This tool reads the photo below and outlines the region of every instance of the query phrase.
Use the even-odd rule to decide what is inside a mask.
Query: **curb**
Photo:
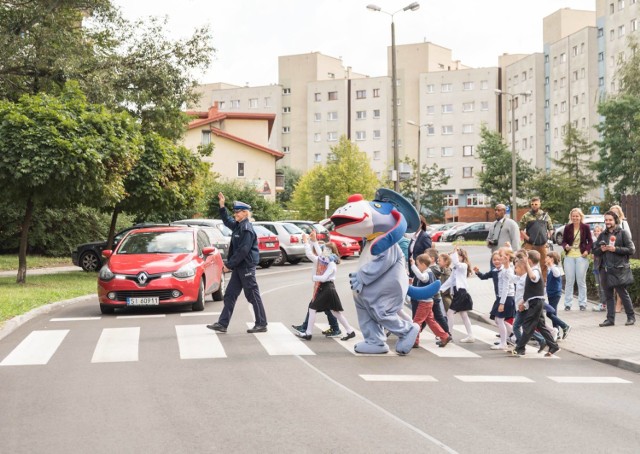
[[[90,294],[74,298],[51,303],[35,308],[24,314],[12,318],[0,325],[0,340],[7,336],[21,326],[37,316],[48,313],[55,309],[82,302],[87,302],[93,299],[97,298],[97,294]]]

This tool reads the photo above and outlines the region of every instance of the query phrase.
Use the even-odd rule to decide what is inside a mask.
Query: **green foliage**
[[[249,204],[252,208],[253,219],[261,221],[274,221],[281,220],[286,218],[286,214],[278,203],[268,201],[257,192],[254,186],[235,181],[220,181],[211,179],[208,183],[205,194],[207,205],[206,217],[211,218],[219,218],[219,210],[218,193],[221,192],[225,195],[227,209],[231,210],[234,200],[238,200]]]
[[[276,200],[280,203],[286,208],[288,208],[294,191],[296,186],[302,175],[303,174],[299,171],[285,165],[282,169],[279,169],[284,176],[284,190],[276,194]]]
[[[481,141],[477,147],[477,153],[482,162],[483,170],[477,173],[480,190],[486,195],[495,203],[503,203],[510,206],[511,195],[512,153],[498,132],[489,130],[485,125],[481,126]],[[529,193],[525,183],[534,175],[534,169],[529,163],[517,155],[516,162],[516,170],[518,195],[520,199],[528,197]]]
[[[572,183],[570,190],[565,196],[573,200],[573,207],[579,207],[584,204],[587,193],[596,187],[596,183],[590,165],[594,157],[594,145],[588,142],[581,132],[569,122],[566,126],[566,132],[563,141],[565,148],[562,153],[561,159],[553,159],[552,161],[558,170],[559,175],[567,177]]]
[[[444,219],[444,215],[445,201],[442,192],[441,187],[449,182],[449,178],[445,173],[444,169],[440,169],[435,162],[432,166],[428,167],[423,163],[420,176],[420,200],[421,212],[429,222],[433,223]],[[416,200],[417,178],[411,178],[400,182],[400,193],[416,206]],[[413,175],[417,175],[417,162],[409,157],[405,157],[403,161],[411,166],[413,170]]]
[[[580,194],[575,190],[576,186],[574,178],[567,174],[557,170],[553,170],[548,173],[540,168],[527,183],[527,187],[529,192],[541,198],[542,207],[549,215],[553,222],[562,223],[567,223],[570,210],[576,207],[583,209],[587,208],[582,204]]]
[[[298,183],[294,192],[292,200],[294,209],[298,210],[300,218],[312,220],[319,220],[325,217],[325,195],[329,195],[330,199],[329,209],[326,215],[331,215],[339,207],[345,204],[349,196],[357,193],[362,194],[365,199],[371,199],[380,185],[375,174],[371,168],[366,154],[360,151],[357,146],[349,141],[346,136],[342,136],[336,146],[331,147],[331,157],[326,166],[317,166],[303,176]]]
[[[633,284],[627,288],[632,302],[635,307],[640,307],[640,260],[635,259],[631,259],[629,261],[634,278]],[[593,272],[593,260],[590,260],[589,267],[586,276],[588,296],[597,301],[599,300],[598,288],[596,285],[596,281]]]

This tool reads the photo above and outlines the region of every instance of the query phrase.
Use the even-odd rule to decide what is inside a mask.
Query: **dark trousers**
[[[523,333],[515,348],[517,352],[525,352],[525,347],[537,328],[540,333],[551,350],[559,348],[553,338],[552,332],[546,325],[543,311],[544,307],[544,298],[537,298],[529,301],[529,309],[523,312],[524,316],[523,327]]]
[[[230,279],[225,292],[224,299],[224,306],[218,322],[225,327],[229,325],[237,299],[243,289],[244,293],[248,301],[253,307],[255,318],[255,324],[259,326],[267,326],[267,321],[265,311],[261,298],[255,275],[255,267],[240,267],[232,270]]]
[[[607,318],[610,322],[615,323],[615,307],[614,290],[619,295],[625,310],[627,317],[635,320],[635,315],[629,293],[626,287],[609,287],[607,284],[607,270],[601,269],[599,274],[600,278],[600,286],[603,292],[604,298],[604,304],[606,304],[607,312]]]
[[[449,332],[448,321],[447,316],[445,315],[443,303],[441,299],[434,299],[434,302],[432,310],[434,319],[440,326],[444,332]]]
[[[340,331],[340,328],[338,322],[336,318],[331,311],[332,310],[327,310],[323,312],[326,314],[330,328],[334,331]],[[308,325],[309,313],[309,312],[307,311],[305,319],[302,325],[301,326],[305,331]]]
[[[548,295],[548,300],[549,304],[553,309],[553,311],[546,310],[547,317],[552,321],[552,326],[555,327],[565,328],[568,325],[557,316],[557,309],[558,303],[561,297],[561,294],[554,294],[552,295]]]

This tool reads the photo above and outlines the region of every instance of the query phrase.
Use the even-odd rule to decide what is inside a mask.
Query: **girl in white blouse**
[[[450,290],[453,295],[453,299],[447,314],[449,325],[449,332],[453,331],[453,315],[459,313],[467,332],[467,336],[459,341],[463,343],[470,343],[475,342],[468,313],[473,307],[473,302],[467,290],[467,279],[470,275],[472,271],[467,254],[465,250],[456,246],[451,254],[451,258],[453,270],[451,275],[441,287],[441,291]]]

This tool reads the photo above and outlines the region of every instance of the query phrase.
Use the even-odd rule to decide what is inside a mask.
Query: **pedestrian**
[[[546,286],[546,290],[549,308],[545,306],[546,315],[552,322],[553,327],[557,330],[557,335],[562,329],[562,339],[566,339],[571,329],[572,328],[557,316],[557,307],[562,294],[562,277],[564,273],[560,265],[561,261],[560,253],[553,251],[549,251],[545,259],[548,271]]]
[[[491,250],[492,254],[508,244],[512,245],[513,248],[517,248],[520,243],[520,233],[518,223],[511,218],[506,217],[506,206],[503,204],[498,204],[495,208],[495,220],[490,228],[487,240],[487,245]],[[491,260],[490,267],[493,268],[493,260]]]
[[[440,253],[438,256],[438,261],[437,261],[440,272],[439,278],[442,284],[443,284],[448,280],[451,275],[451,256],[446,253]],[[441,287],[440,293],[445,313],[448,313],[452,300],[452,298],[450,290],[444,290],[443,291]]]
[[[420,227],[411,237],[408,250],[409,252],[409,258],[414,260],[432,246],[432,241],[430,236],[426,230],[428,225],[425,217],[421,215],[419,216],[420,222]],[[418,301],[413,299],[411,300],[412,314],[412,318],[414,318],[417,309]],[[411,267],[407,264],[409,267],[409,277],[413,280],[412,284],[416,287],[417,283]]]
[[[512,266],[511,267],[514,254],[511,248],[503,247],[498,251],[498,262],[499,266],[498,279],[498,297],[495,301],[489,316],[494,320],[498,329],[500,337],[500,341],[498,345],[490,346],[494,350],[504,350],[508,349],[507,340],[513,333],[512,326],[505,321],[508,319],[513,319],[515,312],[515,299],[514,301],[515,289],[513,284],[514,278],[514,272]]]
[[[475,342],[468,313],[473,307],[473,302],[471,296],[467,290],[468,286],[467,279],[472,272],[467,253],[464,249],[456,246],[451,254],[451,262],[453,266],[452,274],[442,286],[440,290],[446,290],[451,289],[453,296],[451,304],[447,314],[449,325],[449,332],[453,331],[453,320],[454,314],[458,313],[462,319],[468,336],[460,340],[461,343],[471,343]]]
[[[495,301],[499,301],[499,281],[498,277],[502,264],[501,260],[500,251],[496,249],[491,255],[491,267],[489,271],[484,273],[480,271],[478,267],[474,267],[473,270],[477,277],[482,280],[486,280],[491,279],[493,283],[495,296]]]
[[[433,316],[436,321],[445,332],[448,332],[448,322],[441,293],[439,292],[432,298],[434,299],[433,310]],[[439,253],[434,247],[427,249],[425,253],[428,254],[431,259],[431,265],[428,267],[439,281],[443,272],[438,264]],[[448,333],[450,337],[452,333]]]
[[[635,315],[627,287],[633,283],[633,275],[629,263],[629,257],[635,253],[635,246],[629,233],[621,228],[619,216],[613,211],[607,211],[604,216],[606,228],[598,237],[594,251],[594,255],[599,258],[600,284],[604,293],[607,312],[607,319],[598,325],[602,327],[614,326],[615,322],[615,307],[613,296],[614,289],[621,298],[627,317],[626,325],[633,325],[635,321]]]
[[[613,205],[610,210],[617,214],[620,220],[620,226],[622,230],[626,230],[629,234],[629,235],[632,240],[632,236],[631,232],[630,227],[627,221],[624,213],[622,209],[619,205]],[[620,296],[615,292],[616,298],[616,313],[620,313],[622,310],[622,301]]]
[[[543,312],[544,308],[544,301],[545,285],[540,267],[540,255],[538,251],[534,250],[527,250],[528,260],[523,261],[526,269],[526,278],[523,299],[518,308],[523,314],[524,319],[522,336],[518,341],[515,348],[512,353],[516,356],[521,356],[525,355],[526,349],[526,345],[537,328],[549,349],[545,356],[550,356],[561,350],[555,341],[551,330],[546,326],[545,319]],[[538,352],[544,347],[542,345]]]
[[[600,284],[599,269],[600,257],[594,254],[596,247],[595,248],[596,241],[599,236],[603,231],[603,227],[598,223],[594,228],[593,233],[594,247],[592,248],[593,266],[593,271],[595,285],[598,290],[599,299],[599,303],[592,308],[592,311],[598,312],[602,312],[606,311],[606,301],[604,296],[604,292]]]
[[[307,257],[314,265],[312,271],[312,276],[317,274],[318,262],[318,256],[322,255],[322,251],[325,246],[317,241],[317,236],[315,230],[312,230],[309,236],[303,233],[302,240],[305,246],[305,252]],[[325,311],[329,325],[328,329],[321,332],[327,337],[338,337],[342,334],[337,320],[330,310]],[[309,313],[307,309],[304,322],[300,325],[292,325],[292,328],[299,332],[306,332],[308,324]],[[314,282],[314,294],[318,283]]]
[[[233,217],[229,215],[225,206],[225,197],[221,191],[218,195],[219,203],[219,214],[225,226],[232,230],[231,241],[227,256],[223,266],[223,272],[231,272],[231,276],[225,292],[223,309],[217,322],[206,327],[225,334],[231,319],[238,296],[243,289],[249,303],[253,306],[255,321],[254,326],[246,331],[250,333],[261,333],[267,331],[267,321],[264,307],[256,279],[256,267],[259,262],[259,255],[256,234],[249,220],[251,213],[251,206],[236,200],[233,205]]]
[[[296,335],[301,338],[307,340],[311,340],[314,323],[317,312],[330,310],[334,317],[336,317],[345,329],[347,334],[340,340],[346,341],[355,337],[355,331],[351,326],[346,318],[343,314],[343,308],[334,283],[337,271],[337,266],[340,262],[339,253],[337,247],[334,243],[330,242],[325,245],[321,256],[313,256],[309,257],[316,266],[316,272],[313,277],[315,284],[313,296],[308,308],[308,321],[305,333],[296,330]]]
[[[511,339],[515,339],[514,345],[518,343],[522,336],[522,326],[524,319],[524,312],[517,309],[522,305],[524,305],[524,293],[527,275],[527,271],[525,263],[528,260],[526,251],[522,250],[517,252],[514,265],[514,274],[515,293],[514,298],[516,305],[516,309],[512,327],[513,331],[513,336]],[[538,353],[542,352],[546,345],[545,341],[541,334],[534,330],[533,336],[538,344]]]
[[[524,240],[524,249],[529,250],[536,250],[542,258],[546,257],[548,240],[553,232],[553,225],[548,214],[541,209],[541,201],[539,197],[533,197],[530,202],[530,210],[525,213],[520,220],[520,227],[521,235]],[[543,280],[546,280],[546,265],[543,261],[541,269]]]
[[[450,342],[450,336],[436,321],[433,314],[434,298],[418,301],[418,306],[414,317],[413,322],[422,327],[424,322],[439,340],[438,347],[444,347]],[[426,253],[418,256],[415,261],[410,257],[410,262],[413,273],[417,279],[417,286],[421,287],[431,284],[436,281],[436,277],[430,269],[431,261],[431,257]],[[419,347],[419,336],[415,339],[414,348]]]
[[[591,252],[593,243],[591,232],[589,226],[584,223],[584,215],[580,208],[572,208],[569,218],[570,222],[564,227],[562,244],[561,245],[565,253],[564,265],[565,279],[565,299],[564,306],[566,311],[571,310],[574,288],[574,284],[577,284],[578,290],[578,302],[580,311],[585,311],[587,303],[587,294],[586,277],[589,265],[589,261],[588,256]]]

